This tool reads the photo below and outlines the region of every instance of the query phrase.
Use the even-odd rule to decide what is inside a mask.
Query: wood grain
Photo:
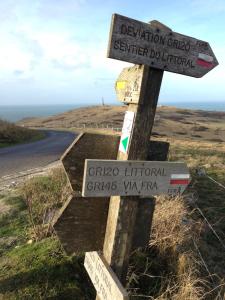
[[[54,223],[54,228],[61,243],[64,249],[68,255],[72,254],[76,252],[81,252],[101,250],[103,246],[106,225],[107,219],[109,202],[109,198],[97,198],[71,197],[65,204],[62,208]]]

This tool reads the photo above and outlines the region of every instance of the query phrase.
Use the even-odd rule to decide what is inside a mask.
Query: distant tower
[[[104,103],[104,97],[102,97],[102,106],[106,105]]]

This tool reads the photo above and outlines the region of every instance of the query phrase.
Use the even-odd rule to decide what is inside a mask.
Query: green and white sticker
[[[130,138],[133,128],[134,119],[135,115],[135,113],[130,111],[126,111],[122,130],[122,134],[121,136],[119,150],[124,153],[127,153],[129,148]]]

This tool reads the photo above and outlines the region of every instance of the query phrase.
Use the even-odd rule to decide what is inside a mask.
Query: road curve
[[[35,142],[18,145],[4,148],[0,149],[0,177],[35,168],[44,166],[59,159],[64,152],[76,137],[76,134],[69,132],[58,131],[48,130],[46,133],[46,138]]]

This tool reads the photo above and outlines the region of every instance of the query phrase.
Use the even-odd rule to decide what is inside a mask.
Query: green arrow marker
[[[122,144],[126,152],[127,150],[129,137],[127,137],[122,140]]]

